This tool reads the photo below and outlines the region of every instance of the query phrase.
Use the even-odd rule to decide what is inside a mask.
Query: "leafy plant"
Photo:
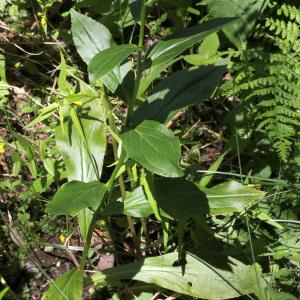
[[[244,124],[255,122],[255,131],[262,133],[263,144],[265,142],[276,151],[281,159],[286,162],[290,155],[294,145],[298,140],[299,118],[298,112],[299,108],[298,100],[299,94],[298,86],[299,82],[299,53],[297,44],[299,33],[299,10],[294,6],[286,4],[279,5],[275,2],[269,3],[275,15],[264,19],[256,35],[258,37],[263,35],[265,39],[267,49],[257,48],[252,48],[236,55],[241,57],[241,64],[232,63],[232,72],[237,72],[233,80],[225,84],[229,87],[231,95],[236,95],[240,97],[245,115]],[[276,47],[274,51],[269,47]]]
[[[168,241],[166,224],[171,220],[177,220],[178,224],[179,244],[178,253],[174,252],[166,256],[165,263],[174,275],[182,268],[186,274],[193,273],[194,263],[188,260],[202,260],[196,257],[184,261],[179,269],[171,265],[188,257],[184,253],[183,232],[185,224],[191,217],[198,219],[207,213],[211,202],[207,192],[207,197],[191,182],[184,178],[184,170],[179,166],[180,150],[180,140],[166,125],[178,111],[208,98],[216,87],[224,70],[223,66],[213,66],[180,70],[157,84],[148,94],[143,87],[143,93],[139,92],[143,81],[147,79],[146,71],[174,61],[183,52],[210,34],[233,22],[233,18],[218,18],[201,25],[197,25],[160,41],[143,54],[143,45],[147,5],[141,0],[139,9],[140,31],[138,45],[115,45],[107,28],[103,25],[75,11],[71,11],[73,39],[79,54],[88,65],[89,77],[92,83],[86,87],[90,92],[86,94],[82,89],[78,94],[66,89],[65,99],[51,111],[59,110],[61,122],[56,131],[56,140],[65,162],[69,182],[60,188],[47,206],[47,211],[54,214],[77,215],[85,243],[79,270],[73,270],[59,278],[45,295],[45,299],[65,292],[70,296],[66,288],[70,287],[73,294],[72,299],[80,299],[82,291],[83,273],[86,266],[91,243],[92,234],[98,221],[117,212],[126,214],[134,243],[135,251],[140,255],[139,241],[132,216],[145,218],[152,211],[164,227],[165,242]],[[176,292],[197,297],[216,297],[224,299],[250,293],[258,293],[256,289],[240,287],[244,284],[237,276],[234,282],[225,276],[235,276],[237,270],[229,268],[228,275],[220,275],[218,271],[211,271],[211,278],[225,293],[218,291],[214,296],[211,290],[203,295],[204,284],[202,280],[195,282],[178,273],[176,280],[183,283],[176,288]],[[111,134],[115,163],[115,167],[106,183],[100,183],[105,145],[101,139],[107,131]],[[161,262],[149,258],[138,264],[133,273],[119,279],[134,279],[156,284],[168,289],[175,289],[172,285],[164,284],[163,277],[154,281],[149,277],[143,277],[144,270],[150,261],[153,267],[160,268]],[[128,105],[128,111],[121,132],[116,127],[108,94],[109,91]],[[135,188],[132,193],[143,193],[137,198],[128,198],[124,178],[133,180],[131,166],[135,162],[140,164],[136,171]],[[112,195],[118,180],[122,199],[113,204]],[[253,268],[238,262],[245,271],[245,278],[253,272]],[[132,54],[136,65],[135,76],[127,57]],[[60,88],[67,85],[63,67],[60,76]],[[129,209],[129,201],[137,200],[135,213]],[[75,292],[70,285],[74,283],[79,289]],[[166,177],[160,179],[152,178],[154,174]],[[118,269],[113,269],[111,275],[118,274]],[[238,206],[236,201],[236,209],[241,210],[244,206]],[[264,195],[257,193],[258,200]],[[150,77],[148,85],[155,79]],[[228,285],[228,281],[233,285],[233,289]],[[149,202],[147,209],[142,208]]]
[[[296,299],[299,293],[299,197],[298,89],[298,11],[292,0],[284,4],[274,1],[253,0],[233,1],[108,0],[46,1],[20,0],[0,4],[4,22],[0,24],[1,29],[0,90],[0,127],[0,191],[1,236],[0,241],[0,298],[75,299],[256,299],[261,300]],[[281,155],[280,165],[274,151]]]

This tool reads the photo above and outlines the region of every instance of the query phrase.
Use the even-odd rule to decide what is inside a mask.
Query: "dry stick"
[[[132,236],[134,247],[136,250],[138,255],[140,255],[141,254],[140,247],[135,229],[133,220],[131,216],[127,216],[127,220]],[[105,89],[105,96],[104,94],[106,105],[107,103],[108,118],[109,124],[113,132],[117,132],[117,128],[116,128],[114,120],[113,120],[111,103],[110,102]],[[119,182],[121,194],[121,195],[124,200],[126,196],[126,192],[125,185],[123,175],[121,174],[119,177]],[[114,138],[112,136],[112,143],[114,158],[116,162],[118,159],[118,147],[116,142]]]
[[[185,113],[181,111],[180,111],[178,112],[177,112],[173,118],[166,124],[166,128],[170,129],[173,125],[176,120]]]

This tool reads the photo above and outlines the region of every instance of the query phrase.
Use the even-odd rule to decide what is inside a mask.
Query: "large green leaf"
[[[194,297],[204,299],[229,299],[258,292],[259,286],[264,284],[258,272],[257,277],[253,266],[246,265],[236,259],[232,258],[214,256],[213,259],[202,259],[192,254],[187,253],[186,258],[186,263],[183,267],[175,263],[178,258],[178,253],[170,253],[156,257],[149,257],[142,261],[118,267],[96,274],[91,277],[92,281],[96,284],[102,283],[105,281],[111,285],[117,285],[120,280],[132,279],[152,284],[171,290],[180,294],[185,294]]]
[[[128,45],[114,46],[102,51],[95,55],[90,62],[88,67],[89,71],[90,79],[92,81],[99,79],[107,73],[113,69],[127,58],[134,51],[136,47],[131,44],[126,44]]]
[[[210,96],[218,84],[225,69],[223,66],[207,66],[207,67],[177,71],[165,80],[160,82],[154,89],[146,101],[142,103],[133,115],[131,120],[133,124],[137,124],[146,119],[149,120],[154,120],[162,123],[166,121],[173,113],[190,105],[197,103],[206,99]]]
[[[106,191],[105,185],[97,181],[87,183],[78,181],[71,181],[61,186],[55,194],[52,201],[47,204],[46,211],[58,215],[75,215],[81,210],[85,208],[92,208],[96,209],[100,204]]]
[[[178,164],[180,153],[180,143],[178,137],[175,137],[170,130],[158,122],[146,120],[134,128],[126,131],[122,135],[122,139],[124,148],[129,157],[135,160],[147,169],[159,175],[170,177],[178,177],[183,176],[182,171]]]
[[[95,55],[111,46],[112,37],[109,31],[105,26],[98,22],[71,9],[71,19],[72,25],[71,29],[74,43],[79,54],[84,61],[88,64]]]
[[[119,198],[115,201],[110,202],[101,213],[101,214],[109,216],[115,214],[123,214],[131,216],[140,218],[150,216],[153,212],[151,206],[147,200],[144,193],[143,189],[141,186],[133,190],[133,192],[128,195],[125,199]]]
[[[109,31],[105,26],[98,22],[71,9],[72,33],[74,43],[79,54],[87,65],[91,62],[92,58],[100,52],[112,47],[113,43],[112,37]],[[118,96],[119,96],[126,101],[131,95],[130,89],[133,87],[126,83],[122,84],[124,79],[131,74],[130,72],[130,63],[126,63],[121,66],[117,66],[110,72],[101,77],[101,80],[106,87],[112,92],[116,92]]]
[[[224,26],[229,24],[236,20],[236,18],[219,18],[210,21],[204,24],[194,26],[187,29],[177,34],[170,36],[165,39],[160,41],[148,52],[146,56],[146,60],[150,61],[152,66],[166,62],[173,59],[180,54],[212,33],[217,31],[223,28]]]
[[[103,107],[102,100],[98,98],[90,101],[83,105],[84,108],[79,119],[82,130],[87,142],[89,149],[86,146],[73,121],[67,116],[65,117],[65,121],[62,129],[62,126],[57,127],[56,132],[56,144],[63,157],[67,172],[68,179],[69,181],[76,180],[86,182],[93,181],[100,177],[101,175],[106,147],[105,125],[106,115],[105,111]],[[97,168],[96,173],[93,167],[93,162],[95,163]],[[82,95],[82,101],[85,101],[86,95]],[[92,157],[92,161],[89,153],[89,151]]]
[[[202,189],[203,192],[205,192],[208,200],[209,208],[211,214],[219,214],[237,212],[241,211],[248,207],[252,205],[263,198],[266,193],[250,187],[243,185],[238,182],[234,181],[230,181],[218,185],[212,188],[208,189]]]
[[[66,168],[68,180],[70,181],[75,180],[86,182],[94,181],[101,176],[103,164],[103,161],[106,149],[105,123],[106,115],[101,103],[102,99],[97,99],[93,100],[89,100],[88,104],[84,104],[85,109],[83,109],[80,119],[82,129],[87,142],[89,146],[88,150],[85,144],[70,118],[66,117],[62,128],[60,125],[55,131],[56,143],[58,148],[63,157]],[[84,209],[79,212],[78,218],[81,232],[84,239],[86,238],[87,232],[92,216],[92,212],[88,209]],[[77,97],[77,101],[80,99],[83,103],[87,96],[83,95],[81,99]],[[93,165],[97,167],[98,177],[95,171]],[[92,157],[94,164],[91,160]]]
[[[60,277],[56,279],[54,283],[50,287],[43,295],[42,300],[78,300],[82,299],[83,283],[83,271],[77,270],[72,270],[65,273]]]
[[[205,0],[208,5],[210,15],[215,18],[222,17],[237,17],[241,19],[227,26],[223,30],[228,38],[237,48],[241,48],[247,39],[247,35],[250,33],[254,26],[258,16],[266,6],[270,0],[240,0],[236,1],[228,0]]]
[[[139,87],[138,93],[138,97],[141,97],[155,79],[159,78],[162,72],[167,70],[169,66],[170,66],[178,60],[179,59],[175,59],[173,60],[166,62],[168,63],[164,63],[157,65],[156,65],[147,70],[141,80]]]
[[[187,219],[208,213],[208,206],[206,197],[204,193],[200,191],[196,185],[189,181],[183,178],[160,178],[154,181],[154,189],[153,193],[158,204],[159,208],[169,215],[174,218],[181,219]]]

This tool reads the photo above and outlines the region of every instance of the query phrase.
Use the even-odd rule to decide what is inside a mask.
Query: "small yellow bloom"
[[[84,106],[83,105],[82,101],[74,101],[73,103],[78,106],[80,107]]]
[[[59,238],[63,244],[65,242],[66,238],[62,233],[59,237]]]
[[[47,23],[47,21],[45,15],[42,15],[41,19],[41,23],[42,27],[46,27]]]
[[[0,154],[4,154],[5,152],[5,144],[0,142]]]

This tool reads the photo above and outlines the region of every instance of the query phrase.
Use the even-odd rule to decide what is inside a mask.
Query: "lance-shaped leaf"
[[[56,110],[58,109],[59,105],[58,103],[53,103],[48,106],[39,110],[38,116],[33,120],[26,125],[25,128],[27,128],[31,127],[44,120],[48,118],[55,113]]]
[[[116,200],[109,203],[101,213],[103,215],[123,214],[135,217],[141,218],[149,216],[153,213],[151,206],[147,200],[144,193],[143,189],[141,186],[133,190],[133,192],[128,195],[125,199],[119,198]]]
[[[77,181],[72,181],[67,183],[66,183],[59,188],[55,194],[52,200],[47,204],[46,211],[52,213],[56,215],[75,215],[81,210],[85,208],[92,208],[96,209],[100,204],[106,191],[105,185],[97,181],[89,182],[88,183]]]
[[[107,73],[112,70],[127,58],[134,51],[136,47],[134,45],[128,44],[129,45],[114,46],[105,50],[100,52],[93,57],[88,66],[90,79],[92,81],[99,79]]]
[[[125,131],[122,135],[122,139],[124,148],[129,157],[135,160],[147,169],[158,175],[170,177],[179,177],[184,175],[178,164],[180,153],[180,145],[179,138],[173,135],[172,132],[159,123],[154,121],[150,121],[146,120],[132,129]]]
[[[191,47],[212,33],[217,31],[236,20],[236,18],[219,18],[210,21],[204,24],[194,26],[187,29],[177,34],[170,36],[165,39],[160,41],[148,52],[146,56],[146,60],[150,61],[152,66],[166,62],[173,59],[184,51]]]
[[[212,93],[218,84],[225,69],[223,66],[209,66],[201,68],[183,70],[175,72],[175,73],[163,81],[162,81],[156,86],[147,100],[140,105],[133,115],[131,121],[133,124],[137,124],[145,120],[154,120],[163,123],[167,121],[175,112],[190,105],[198,103],[208,98]]]
[[[78,300],[82,299],[83,285],[83,271],[77,270],[72,270],[65,273],[60,277],[56,279],[54,283],[50,287],[43,295],[42,300],[67,300],[65,299],[72,300]]]
[[[206,198],[207,196],[209,206],[209,210],[211,214],[219,214],[237,212],[241,211],[259,201],[264,197],[266,193],[250,187],[243,185],[238,182],[234,181],[230,181],[218,185],[212,188],[208,189],[202,189],[202,191],[206,193]]]
[[[235,22],[227,26],[223,30],[228,38],[236,47],[241,48],[244,42],[246,42],[247,36],[252,30],[259,15],[268,4],[269,0],[257,0],[253,1],[245,0],[234,1],[230,0],[206,0],[209,10],[211,16],[216,18],[221,17],[238,17],[239,19]]]
[[[94,56],[100,52],[112,47],[113,43],[112,37],[109,31],[105,26],[98,22],[71,9],[71,17],[72,25],[71,29],[73,38],[77,51],[85,63],[88,65]],[[101,77],[101,80],[106,87],[112,92],[116,92],[116,94],[126,101],[131,97],[131,92],[132,86],[122,82],[127,76],[131,76],[129,63],[126,63],[121,66],[117,66],[110,72]]]
[[[209,258],[201,258],[189,253],[185,256],[186,263],[184,266],[176,264],[178,257],[178,253],[171,253],[155,257],[149,257],[141,262],[137,262],[107,270],[106,271],[97,273],[90,278],[95,285],[106,282],[113,286],[117,286],[120,280],[137,280],[171,290],[180,294],[188,295],[192,297],[204,299],[230,299],[259,292],[258,291],[260,286],[264,287],[264,283],[259,273],[257,275],[253,266],[244,264],[236,259],[229,257],[215,255]]]

